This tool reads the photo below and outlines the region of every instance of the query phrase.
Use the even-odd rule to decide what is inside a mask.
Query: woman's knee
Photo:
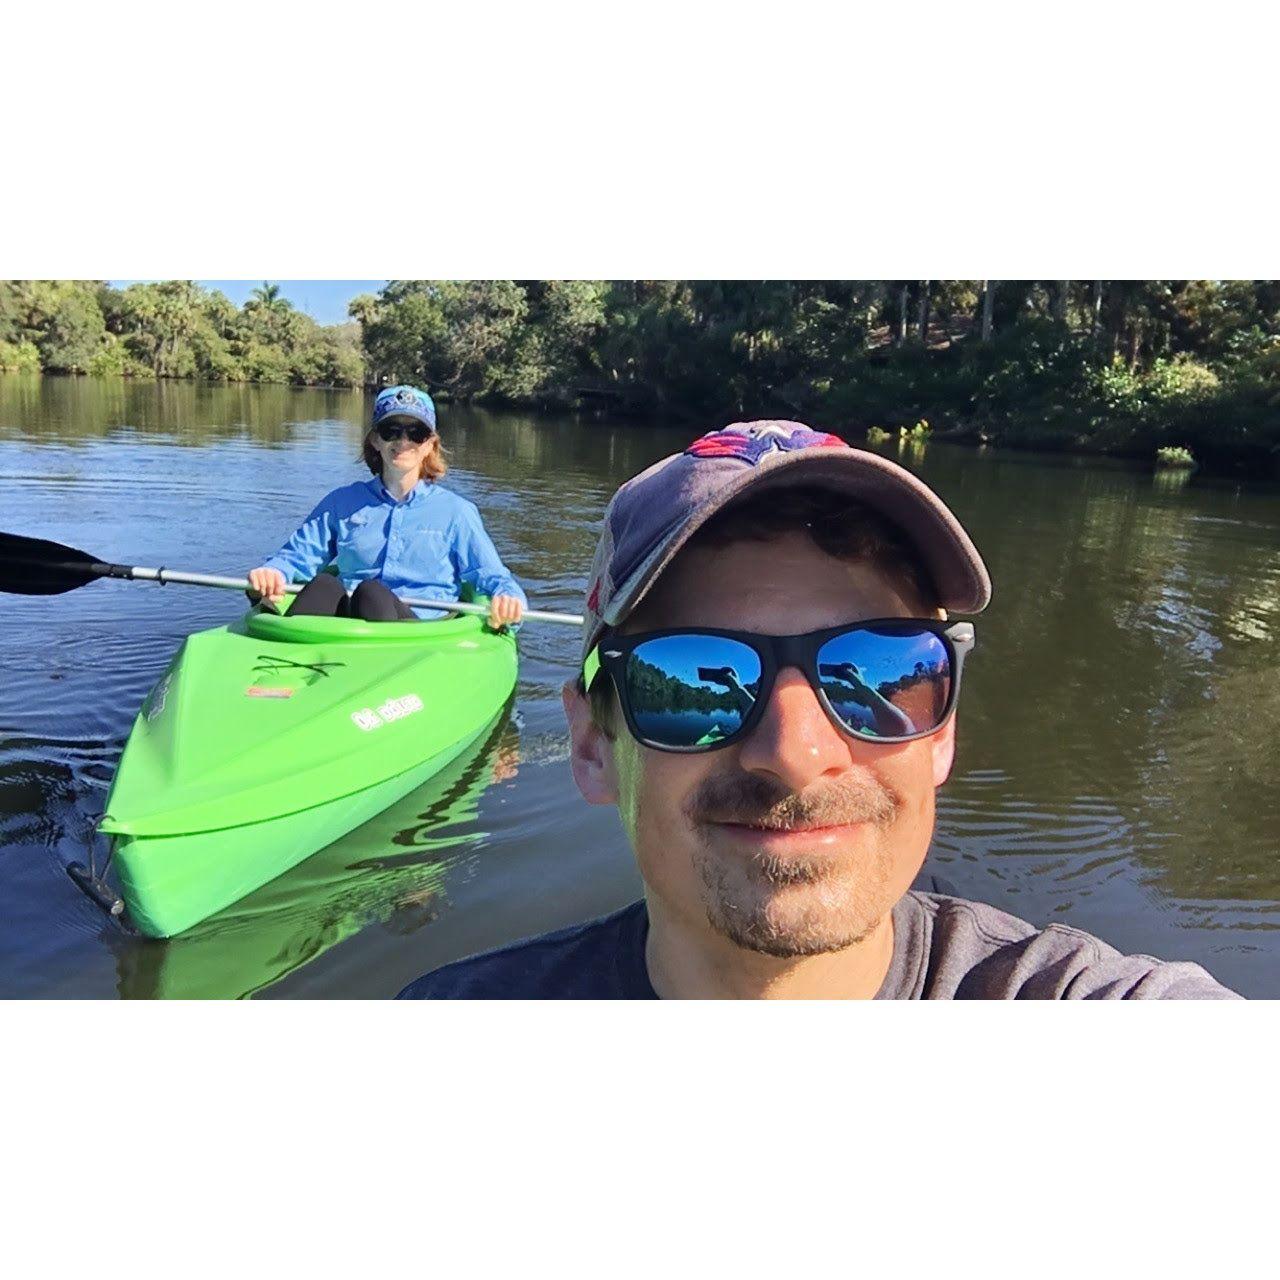
[[[345,613],[346,599],[345,589],[339,578],[327,573],[321,573],[308,582],[298,594],[290,613],[297,614],[327,616],[341,616]]]
[[[351,605],[354,616],[370,621],[386,621],[399,620],[414,616],[395,594],[380,581],[369,579],[360,583],[353,592]]]

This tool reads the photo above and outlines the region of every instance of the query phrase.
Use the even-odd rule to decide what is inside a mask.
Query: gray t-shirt
[[[988,905],[955,897],[912,891],[895,906],[893,914],[895,934],[893,958],[877,999],[1240,999],[1193,962],[1163,962],[1144,955],[1127,956],[1092,935],[1058,922],[1041,929]]]
[[[1041,929],[986,904],[945,895],[912,890],[893,907],[894,953],[878,999],[1239,999],[1193,962],[1166,963],[1147,956],[1125,956],[1091,935],[1057,922]],[[421,977],[400,992],[400,998],[439,999],[657,999],[643,958],[649,922],[643,900],[608,916],[454,963]]]

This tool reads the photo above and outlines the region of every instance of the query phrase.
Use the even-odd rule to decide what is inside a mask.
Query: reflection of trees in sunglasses
[[[754,697],[733,667],[697,668],[697,677],[703,684],[647,661],[633,653],[627,665],[626,695],[631,714],[642,736],[652,741],[674,746],[710,745],[736,733]],[[720,684],[720,690],[707,688],[706,683]]]
[[[880,691],[883,696],[909,715],[913,722],[920,728],[931,727],[937,723],[945,710],[949,697],[951,683],[949,663],[944,659],[929,667],[918,661],[913,671],[892,682],[882,685]]]
[[[943,686],[944,694],[949,681],[949,663],[944,658],[931,666],[917,660],[912,670],[895,679],[880,682],[876,690],[881,696],[892,699],[895,695],[923,684],[936,688],[939,683]],[[852,663],[833,664],[823,663],[819,667],[819,674],[824,677],[824,687],[829,689],[832,682],[845,685],[855,694],[872,688],[862,679],[860,670]]]
[[[950,654],[936,634],[911,629],[897,630],[889,623],[827,641],[822,652],[841,661],[819,663],[819,672],[827,697],[837,709],[891,705],[910,719],[916,733],[937,727],[946,709],[953,684]]]
[[[886,698],[893,703],[901,704],[901,700],[919,692],[925,692],[940,715],[947,704],[947,693],[951,688],[951,664],[944,658],[928,667],[922,662],[916,663],[914,669],[894,680],[886,680],[879,688],[882,698]]]
[[[721,684],[721,691],[709,689],[642,659],[638,653],[633,653],[627,667],[627,692],[634,714],[695,711],[708,714],[714,712],[739,712],[741,697],[746,696],[748,707],[753,697],[749,686],[741,682],[734,668],[697,668],[698,679]]]
[[[845,708],[857,707],[875,709],[879,698],[890,703],[907,717],[917,732],[936,726],[946,708],[950,691],[950,664],[944,658],[930,667],[918,660],[911,671],[894,680],[884,681],[874,688],[861,679],[860,673],[854,664],[820,664],[820,675],[824,677],[823,688],[835,708],[845,715]],[[860,715],[855,718],[860,721],[866,718]]]

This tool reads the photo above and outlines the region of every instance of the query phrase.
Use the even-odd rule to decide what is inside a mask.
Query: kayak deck
[[[253,611],[234,624],[191,635],[144,703],[127,742],[99,829],[115,840],[115,860],[129,914],[142,931],[156,937],[178,933],[269,881],[394,803],[456,757],[490,723],[514,689],[517,665],[514,636],[491,631],[475,616],[432,622],[370,623],[348,619],[282,616]]]

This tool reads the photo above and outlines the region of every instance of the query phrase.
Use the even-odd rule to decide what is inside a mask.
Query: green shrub
[[[287,355],[278,348],[269,346],[256,341],[250,341],[240,357],[240,364],[248,381],[259,382],[287,383],[291,381],[292,372]]]
[[[1190,469],[1196,466],[1195,460],[1190,450],[1181,446],[1164,446],[1156,450],[1156,464],[1158,468],[1179,469]]]
[[[1149,399],[1160,401],[1193,399],[1205,396],[1217,390],[1221,383],[1216,373],[1206,365],[1187,357],[1180,357],[1172,361],[1157,360],[1151,369],[1142,380],[1145,391]]]
[[[18,342],[0,341],[0,371],[21,373],[40,372],[41,366],[38,348],[32,342],[26,340]]]

